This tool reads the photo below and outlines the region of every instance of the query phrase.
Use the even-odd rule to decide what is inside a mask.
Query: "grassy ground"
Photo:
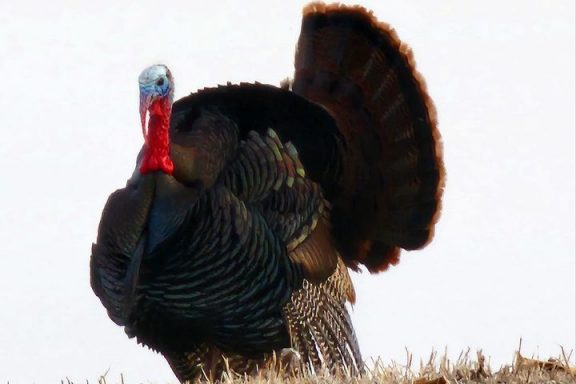
[[[506,384],[539,384],[543,383],[560,384],[576,383],[576,368],[570,366],[568,362],[570,358],[563,352],[559,359],[550,359],[546,361],[525,358],[518,353],[511,364],[494,371],[488,366],[482,353],[478,352],[473,358],[469,353],[463,353],[457,361],[451,361],[445,357],[438,358],[434,353],[428,361],[415,364],[409,355],[407,364],[385,364],[380,361],[375,362],[372,369],[362,377],[350,377],[346,375],[332,376],[328,374],[313,375],[302,377],[292,377],[272,371],[262,372],[259,377],[247,378],[238,377],[231,373],[223,379],[222,384],[334,384],[338,383],[353,384],[387,384],[391,383],[408,384],[473,384],[481,383]],[[97,384],[125,383],[123,379],[117,380],[101,377]]]

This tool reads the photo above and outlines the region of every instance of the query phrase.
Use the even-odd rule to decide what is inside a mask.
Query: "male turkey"
[[[362,368],[361,355],[345,304],[356,299],[347,267],[357,271],[360,264],[377,273],[398,262],[400,249],[419,249],[430,241],[440,207],[444,173],[434,107],[415,68],[411,52],[388,25],[379,22],[363,8],[314,3],[305,8],[296,56],[294,82],[281,88],[258,84],[231,85],[201,90],[173,103],[173,76],[163,64],[149,67],[140,76],[142,126],[146,139],[135,170],[126,187],[113,193],[105,206],[91,258],[91,285],[112,319],[132,337],[164,355],[180,381],[196,380],[204,375],[217,379],[225,368],[224,357],[232,371],[249,374],[275,354],[288,350],[299,353],[303,366],[313,371],[324,367],[358,373]]]

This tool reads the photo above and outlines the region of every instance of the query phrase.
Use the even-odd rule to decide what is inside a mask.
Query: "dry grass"
[[[371,369],[362,377],[351,377],[345,374],[335,375],[324,373],[302,377],[292,377],[272,371],[262,371],[258,377],[240,377],[230,372],[223,379],[220,383],[227,384],[334,384],[338,383],[353,384],[445,384],[452,383],[456,384],[479,383],[510,384],[538,384],[542,383],[565,384],[569,383],[576,384],[576,368],[569,366],[569,358],[562,349],[562,355],[557,359],[550,359],[546,361],[525,358],[518,352],[511,365],[507,365],[494,372],[488,365],[481,351],[477,352],[475,357],[470,357],[469,351],[461,354],[457,361],[450,361],[446,356],[438,358],[434,352],[427,362],[413,363],[411,355],[408,353],[407,364],[394,363],[386,364],[380,361],[374,362]],[[123,377],[116,381],[103,376],[98,380],[98,384],[106,384],[114,382],[124,384]],[[63,380],[62,384],[73,384]]]

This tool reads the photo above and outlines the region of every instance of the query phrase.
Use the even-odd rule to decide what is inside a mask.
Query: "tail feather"
[[[356,337],[344,303],[353,295],[349,290],[351,286],[350,278],[344,264],[340,261],[336,270],[325,282],[318,284],[305,281],[301,289],[293,293],[291,300],[285,307],[284,311],[291,337],[292,347],[298,350],[309,369],[316,371],[326,368],[332,371],[343,369],[352,374],[356,374],[362,371],[363,364]]]
[[[371,272],[378,272],[397,262],[400,248],[415,249],[425,246],[432,238],[439,211],[444,179],[441,142],[437,127],[436,111],[426,89],[422,76],[416,71],[412,52],[398,37],[395,31],[388,25],[377,21],[371,13],[359,6],[329,5],[314,3],[306,6],[296,55],[293,91],[322,106],[333,116],[345,141],[346,151],[338,195],[333,198],[332,224],[333,232],[347,264],[353,268],[363,262]]]
[[[344,341],[343,343],[341,342],[338,346],[340,353],[345,362],[346,367],[355,367],[354,360],[358,363],[362,361],[360,352],[351,320],[344,304],[333,303],[332,305],[327,308],[327,312],[323,320],[328,325],[331,332],[336,339]]]
[[[335,361],[344,361],[344,367],[355,367],[355,366],[352,356],[354,356],[347,346],[353,343],[347,336],[348,332],[346,327],[336,319],[339,317],[330,311],[327,311],[321,319],[326,339],[329,340],[346,340],[346,343],[331,343],[330,345],[333,349],[332,353],[334,357]]]

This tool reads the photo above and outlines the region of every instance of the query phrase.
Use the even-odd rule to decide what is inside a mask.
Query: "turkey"
[[[400,251],[423,248],[431,239],[440,209],[444,175],[435,111],[408,47],[399,40],[394,30],[361,7],[315,3],[305,7],[297,48],[294,79],[280,87],[255,83],[205,88],[173,103],[174,78],[165,65],[147,67],[139,77],[141,122],[145,140],[134,171],[125,188],[113,192],[105,205],[91,257],[91,285],[113,321],[124,328],[128,336],[164,355],[180,382],[219,378],[226,369],[249,375],[278,355],[292,355],[306,371],[341,370],[354,374],[362,372],[362,357],[346,306],[356,300],[349,272],[363,266],[377,274],[398,262]]]

